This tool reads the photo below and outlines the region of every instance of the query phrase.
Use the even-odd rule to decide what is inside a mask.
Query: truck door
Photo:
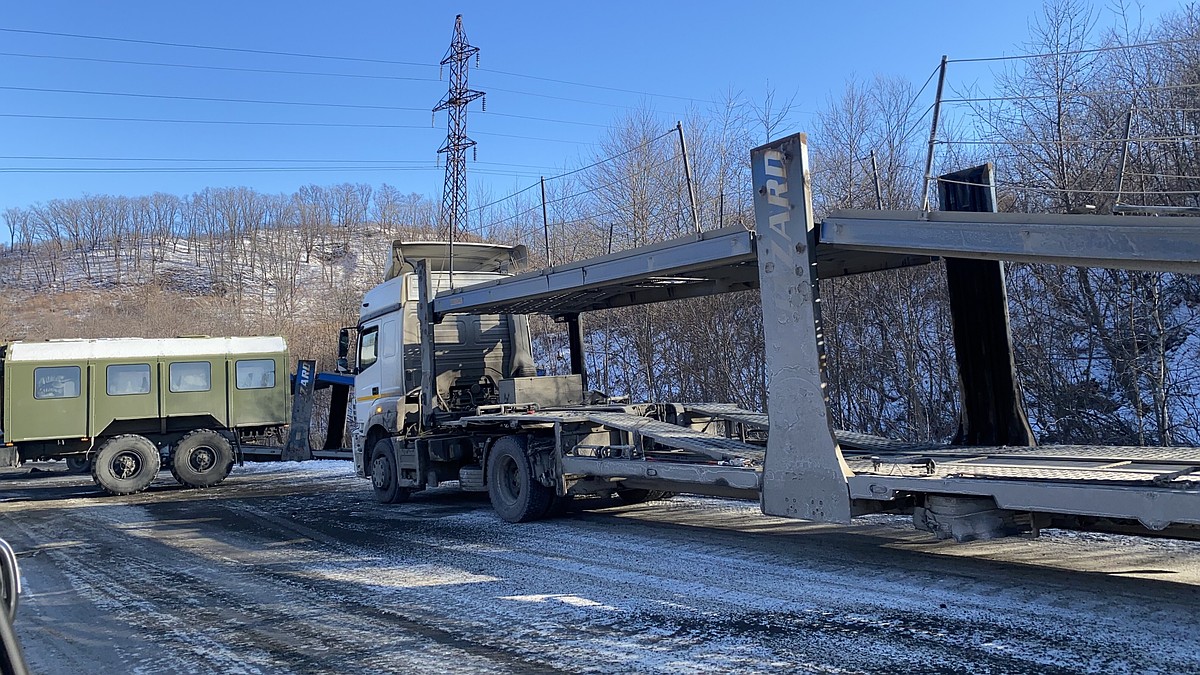
[[[359,337],[356,361],[357,373],[355,377],[355,413],[358,424],[364,424],[372,414],[376,400],[381,396],[382,365],[379,358],[380,322],[376,320],[362,325],[359,330]]]
[[[380,371],[380,396],[401,396],[405,393],[404,387],[400,345],[401,339],[398,323],[399,314],[382,319],[379,332],[378,347]]]

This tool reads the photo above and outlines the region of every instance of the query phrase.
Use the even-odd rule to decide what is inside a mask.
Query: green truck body
[[[89,465],[98,484],[112,493],[136,492],[149,484],[164,453],[176,478],[186,485],[201,487],[216,484],[226,476],[242,438],[255,438],[285,426],[289,420],[288,379],[290,360],[285,341],[281,337],[162,338],[156,339],[131,338],[8,343],[0,347],[1,466],[33,460],[66,459],[79,469]]]

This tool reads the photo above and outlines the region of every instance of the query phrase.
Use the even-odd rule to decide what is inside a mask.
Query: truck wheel
[[[223,481],[230,473],[234,460],[234,453],[231,444],[227,438],[217,432],[206,429],[199,429],[188,433],[176,444],[171,455],[171,473],[180,484],[195,488],[211,487]]]
[[[158,448],[147,438],[137,435],[120,435],[112,438],[103,444],[96,454],[92,467],[92,476],[95,483],[111,495],[125,495],[139,492],[147,488],[154,479],[161,467],[161,458]]]
[[[393,504],[407,501],[411,495],[411,489],[398,486],[398,477],[394,450],[390,438],[379,439],[371,452],[371,478],[376,498],[380,503]]]
[[[86,455],[72,455],[65,458],[69,473],[77,474],[85,474],[90,473],[92,466],[92,461],[90,457]]]
[[[487,480],[489,497],[495,511],[504,520],[511,523],[526,522],[538,519],[546,515],[553,500],[554,491],[540,483],[535,476],[531,460],[526,451],[526,438],[506,435],[494,444],[488,461]]]

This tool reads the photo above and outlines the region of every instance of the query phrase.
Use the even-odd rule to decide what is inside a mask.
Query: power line
[[[403,129],[415,129],[437,131],[432,127],[421,125],[413,125],[358,123],[289,122],[238,120],[206,120],[167,118],[117,117],[4,113],[0,113],[0,117],[9,118],[42,119],[84,121],[103,121],[194,124],[225,125],[280,126],[336,128]]]
[[[1128,139],[1120,138],[1095,138],[1052,140],[1009,140],[1005,139],[993,141],[981,140],[950,140],[936,141],[940,145],[949,145],[1014,146],[1023,145],[1027,146],[1084,145],[1123,143],[1127,140],[1131,143],[1157,143],[1200,140],[1200,135],[1180,135],[1176,136],[1133,138]]]
[[[1200,36],[1151,42],[1129,45],[1113,45],[1101,47],[1066,51],[1059,52],[1021,55],[956,59],[948,59],[947,63],[989,62],[994,61],[1017,60],[1095,53],[1150,47],[1163,46],[1174,44],[1200,41]]]
[[[0,167],[0,173],[51,174],[129,174],[152,173],[278,173],[356,171],[364,172],[429,171],[442,171],[442,167],[435,164],[424,166],[275,166],[251,167]],[[476,169],[475,173],[504,176],[524,176],[535,175],[528,172]]]
[[[927,79],[905,108],[904,117],[907,117],[912,108],[920,98],[933,79],[940,71],[942,66],[939,63],[931,72]],[[901,139],[907,139],[920,125],[928,113],[936,106],[936,102],[929,106],[926,111],[921,114],[905,132]]]
[[[8,28],[0,28],[0,32],[70,38],[123,43],[225,52],[280,56],[353,62],[435,68],[435,64],[371,58],[342,56],[230,47],[126,38],[46,31]]]
[[[566,195],[545,201],[547,205],[564,201],[573,198],[592,193],[612,187],[625,181],[626,177],[619,177],[618,179],[605,184],[590,188],[579,192]],[[651,171],[674,161],[676,157],[669,157],[660,161],[645,169],[647,171]]]
[[[597,161],[591,164],[544,179],[550,181],[566,177],[598,166],[652,144],[665,137],[675,133],[674,128],[657,136],[609,157]],[[468,213],[474,213],[517,196],[537,186],[541,183],[535,183],[512,194],[497,200],[469,210]]]
[[[368,171],[416,171],[441,170],[435,163],[424,166],[281,166],[241,167],[236,166],[220,167],[0,167],[0,172],[11,173],[156,173],[231,173],[264,172],[319,171],[361,170]]]
[[[1055,94],[1037,94],[1014,96],[944,99],[941,103],[970,103],[1057,99],[1119,94],[1139,93],[1159,91],[1170,91],[1195,88],[1200,87],[1200,83],[1190,83],[1192,84],[1169,85],[1131,89],[1103,90],[1053,93]]]
[[[639,106],[634,106],[612,103],[586,100],[540,93],[515,90],[489,86],[488,90],[494,92],[501,92],[570,102],[592,105],[604,106],[614,108],[630,110],[639,110]],[[683,113],[667,111],[662,111],[663,114],[679,116]]]
[[[493,116],[538,121],[586,126],[608,129],[613,129],[609,125],[597,123],[545,118],[506,113],[502,113],[491,111],[481,111],[478,113],[485,117]]]
[[[247,103],[270,104],[274,106],[301,106],[331,108],[348,108],[382,110],[407,110],[407,112],[425,112],[426,108],[394,106],[365,106],[349,103],[314,103],[303,101],[272,101],[255,98],[223,98],[203,96],[179,96],[156,94],[141,94],[129,91],[97,91],[73,89],[52,89],[39,86],[0,86],[0,89],[15,91],[35,91],[50,94],[75,94],[95,96],[121,96],[137,98],[160,98],[177,101],[200,101],[222,103]],[[600,129],[613,129],[609,125],[581,121],[533,117],[533,115],[520,115],[509,113],[485,113],[485,117],[490,114],[497,117],[538,121],[548,121],[548,123],[600,127]],[[306,73],[298,71],[281,71],[259,70],[255,68],[216,68],[216,70],[227,70],[259,72],[307,74],[336,74],[340,77],[342,73]],[[385,78],[389,79],[421,79],[427,82],[439,82],[435,79],[419,78]],[[91,61],[105,59],[77,59]],[[347,74],[347,77],[360,77]]]
[[[434,68],[437,64],[360,57],[242,48],[113,37],[60,32],[4,28],[0,28],[0,32],[14,33],[157,46],[225,52],[244,53],[337,61]],[[694,102],[707,102],[700,99],[669,94],[664,94],[529,75],[507,71],[481,69],[479,70],[497,74],[595,89]],[[495,91],[553,98],[559,97],[494,88]],[[181,67],[204,67],[173,64],[160,64]],[[362,75],[339,75],[351,77],[373,77]],[[588,102],[594,105],[614,105],[598,102]],[[53,58],[71,58],[84,60],[80,57],[48,57]],[[160,65],[148,63],[138,63],[138,65]],[[294,73],[299,74],[325,74],[321,73]],[[424,80],[426,78],[403,78]]]
[[[658,98],[667,98],[692,102],[710,103],[709,101],[676,95],[664,94],[599,85],[589,84],[566,80],[510,72],[485,68],[479,68],[480,71],[509,76],[568,85],[592,88],[617,92],[634,94]]]
[[[263,162],[288,163],[331,163],[354,164],[403,164],[422,165],[427,164],[427,160],[397,160],[298,158],[207,158],[121,157],[71,156],[19,155],[0,155],[0,160],[68,161],[149,162],[220,162],[243,163]],[[475,161],[473,165],[535,169],[551,168],[538,165],[514,164],[497,162]]]
[[[234,103],[317,107],[401,111],[426,111],[426,108],[354,104],[346,104],[311,102],[229,98],[150,94],[130,92],[119,92],[10,86],[0,86],[0,90],[104,96],[209,102]]]
[[[236,72],[333,77],[362,79],[431,82],[441,82],[435,78],[345,73],[332,73],[313,71],[255,68],[141,61],[56,55],[34,54],[11,52],[0,52],[0,56],[26,58],[47,59],[128,65]]]
[[[230,125],[335,128],[391,129],[414,129],[436,131],[433,127],[418,125],[359,123],[289,122],[241,120],[206,120],[166,118],[113,117],[0,113],[0,118],[42,119],[79,121],[103,121],[122,122]],[[475,131],[476,135],[579,145],[589,145],[586,141],[527,136],[495,132]]]
[[[1109,194],[1134,196],[1139,195],[1196,195],[1196,190],[1184,191],[1139,191],[1130,190],[1120,191],[1104,189],[1077,189],[1050,187],[1042,187],[1002,181],[996,181],[996,188],[1010,188],[1016,190],[1025,190],[1049,194]],[[937,181],[945,183],[990,187],[990,185],[937,177]]]

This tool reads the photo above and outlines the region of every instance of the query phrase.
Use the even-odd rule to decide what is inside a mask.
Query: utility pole
[[[484,92],[470,89],[468,85],[468,71],[470,58],[474,56],[478,67],[479,48],[470,45],[464,32],[461,14],[456,16],[455,26],[451,44],[440,65],[450,67],[449,89],[446,95],[433,110],[434,113],[444,110],[448,111],[447,139],[437,153],[446,155],[446,166],[440,222],[448,227],[450,247],[450,271],[453,272],[453,245],[456,232],[465,225],[467,204],[466,150],[477,144],[466,135],[466,108],[469,103],[484,96]]]

